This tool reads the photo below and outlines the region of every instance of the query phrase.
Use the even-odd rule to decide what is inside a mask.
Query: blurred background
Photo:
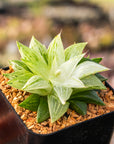
[[[114,0],[0,0],[0,67],[4,67],[9,65],[8,62],[9,59],[21,59],[16,45],[16,40],[19,41],[28,46],[32,35],[33,35],[40,41],[48,47],[48,45],[54,36],[57,35],[62,30],[62,35],[63,43],[65,48],[71,44],[75,42],[88,42],[86,49],[87,53],[91,55],[91,57],[103,57],[102,65],[103,64],[111,69],[111,70],[102,74],[107,77],[110,84],[114,89]]]

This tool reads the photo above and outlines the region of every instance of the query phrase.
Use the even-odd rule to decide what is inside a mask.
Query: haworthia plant
[[[60,118],[68,109],[70,107],[80,114],[85,115],[87,110],[87,104],[90,103],[101,105],[104,105],[103,101],[100,99],[95,90],[106,89],[101,80],[107,80],[98,73],[104,71],[110,70],[104,66],[99,64],[102,58],[97,58],[91,59],[84,57],[83,50],[87,43],[82,43],[74,44],[70,46],[64,50],[63,44],[61,38],[60,34],[54,38],[50,44],[48,49],[33,37],[32,37],[29,48],[18,42],[17,43],[18,48],[22,58],[21,61],[15,60],[10,61],[10,64],[14,70],[14,72],[9,74],[3,74],[9,79],[8,84],[11,86],[18,89],[26,91],[32,94],[20,104],[20,106],[33,111],[37,111],[37,122],[42,122],[50,117],[52,122],[54,122]]]

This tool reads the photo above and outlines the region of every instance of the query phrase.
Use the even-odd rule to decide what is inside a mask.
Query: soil
[[[41,134],[46,134],[54,132],[64,128],[80,122],[85,121],[92,118],[114,111],[114,96],[112,90],[111,91],[108,87],[107,90],[101,90],[100,94],[99,92],[99,97],[103,100],[106,105],[105,106],[101,106],[92,104],[88,104],[87,112],[88,113],[84,116],[78,114],[74,111],[70,109],[69,108],[65,115],[60,118],[60,119],[53,123],[52,124],[50,119],[41,123],[37,123],[36,120],[37,113],[35,112],[30,111],[23,108],[18,105],[19,104],[29,96],[30,94],[24,91],[19,90],[12,87],[8,85],[7,84],[8,79],[2,75],[4,74],[2,73],[9,73],[13,72],[13,70],[10,66],[10,69],[6,71],[1,69],[0,70],[0,88],[5,95],[8,100],[14,108],[17,113],[29,129],[36,133]]]

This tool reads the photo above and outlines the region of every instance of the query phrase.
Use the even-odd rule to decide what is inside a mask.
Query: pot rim
[[[11,107],[12,109],[15,113],[19,119],[25,127],[29,133],[40,136],[50,136],[58,133],[66,130],[75,126],[78,126],[82,124],[90,122],[91,120],[95,120],[96,118],[96,120],[105,116],[107,116],[111,114],[114,114],[114,111],[108,113],[95,117],[88,120],[83,121],[72,125],[59,130],[48,134],[40,134],[36,133],[29,129],[28,129],[26,125],[17,113],[14,108],[7,99],[5,95],[0,88],[0,92],[5,99]],[[105,83],[106,87],[109,87],[113,92],[114,94],[114,90],[106,80]],[[8,70],[10,68],[8,67],[6,67],[1,69],[5,70]]]

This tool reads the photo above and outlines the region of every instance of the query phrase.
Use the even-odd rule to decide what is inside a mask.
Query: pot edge
[[[83,121],[79,123],[75,124],[72,125],[59,130],[48,134],[40,134],[36,133],[29,129],[27,127],[23,121],[17,113],[14,108],[10,103],[5,96],[5,95],[1,90],[0,88],[0,92],[11,107],[14,112],[15,112],[19,119],[22,123],[28,132],[34,135],[41,136],[50,136],[58,133],[73,127],[76,126],[86,123],[87,123],[92,120],[95,120],[96,118],[96,120],[103,117],[104,116],[111,115],[109,114],[114,114],[114,111],[101,115],[94,118],[88,119],[90,120]],[[114,90],[106,80],[105,85],[110,88],[113,92],[114,94]],[[8,67],[6,67],[1,69],[5,70],[8,70],[10,68]]]

